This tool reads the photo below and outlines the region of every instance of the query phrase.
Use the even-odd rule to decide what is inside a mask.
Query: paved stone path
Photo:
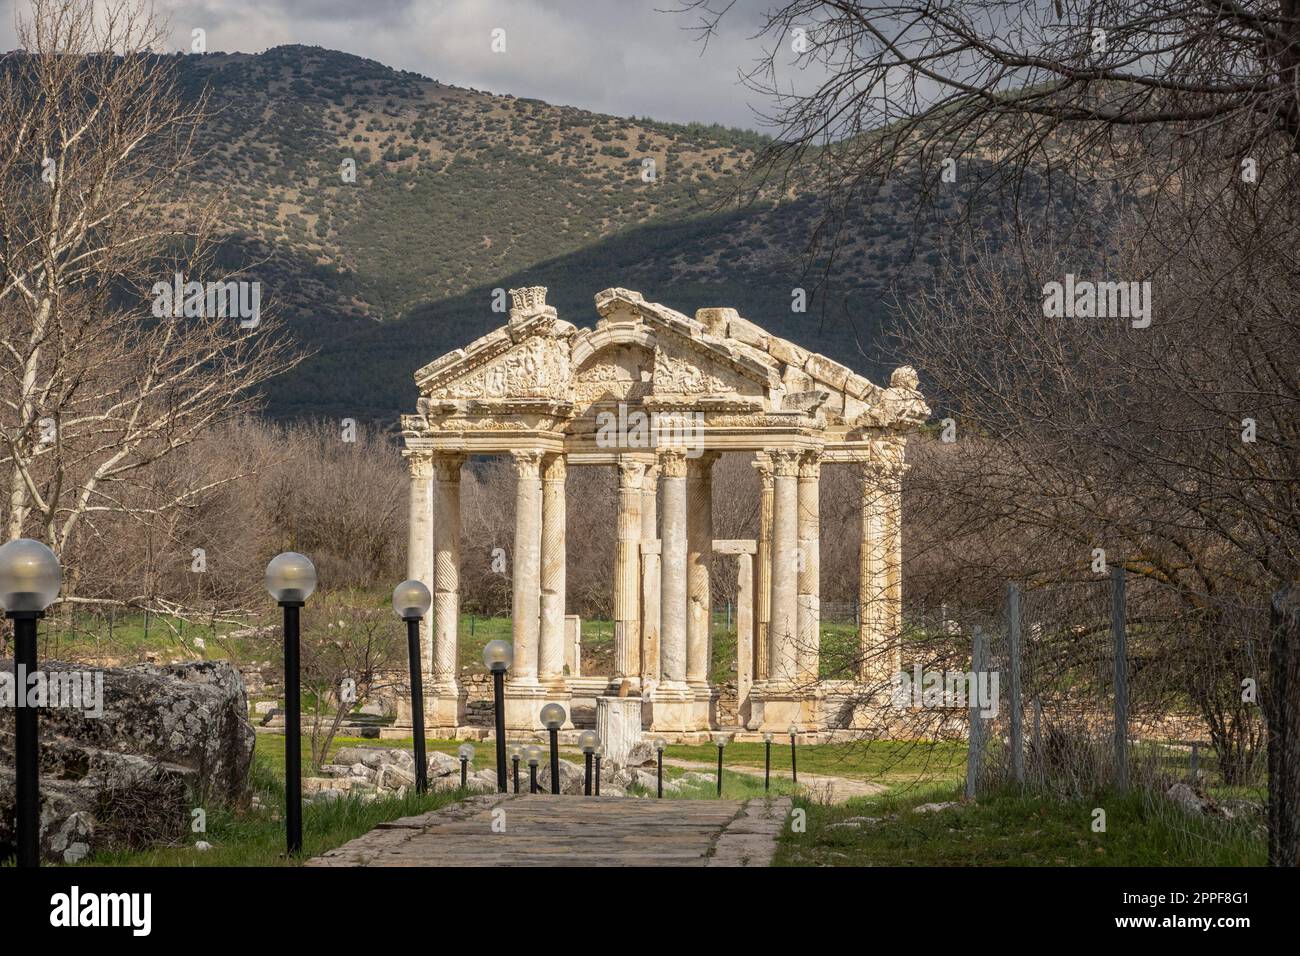
[[[306,863],[311,866],[768,866],[773,858],[777,838],[791,811],[789,797],[744,800],[656,800],[640,798],[494,794],[474,797],[438,811],[383,823],[363,836]]]
[[[887,788],[884,784],[843,777],[799,772],[799,785],[815,800],[831,803],[842,803],[851,798],[871,796],[884,792]],[[716,774],[716,764],[712,764],[665,757],[664,765]],[[764,774],[763,769],[740,765],[726,765],[725,771],[762,778]],[[782,771],[780,775],[788,775],[788,771]]]

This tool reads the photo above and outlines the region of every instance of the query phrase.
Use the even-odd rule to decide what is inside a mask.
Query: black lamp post
[[[598,744],[593,753],[595,768],[595,773],[594,790],[595,796],[599,797],[601,792],[601,766],[603,755],[603,747]]]
[[[566,711],[559,703],[549,703],[543,707],[539,715],[541,721],[549,732],[550,758],[551,789],[552,795],[558,795],[560,791],[558,748],[558,731],[563,725],[566,718]]]
[[[513,793],[519,794],[519,765],[524,752],[523,746],[517,743],[510,746],[509,750],[512,763]]]
[[[407,624],[408,662],[412,709],[413,755],[415,760],[416,792],[422,794],[427,792],[427,768],[424,720],[419,627],[421,619],[427,614],[432,602],[430,593],[424,584],[415,580],[407,580],[398,585],[393,592],[393,607],[398,616]]]
[[[791,748],[792,782],[797,784],[797,751],[796,740],[799,730],[797,724],[792,724],[789,729]]]
[[[493,640],[486,644],[483,653],[483,661],[493,676],[494,692],[494,706],[496,745],[496,762],[498,793],[507,793],[506,753],[504,699],[504,677],[513,661],[513,649],[511,644],[503,640]]]
[[[769,732],[764,734],[765,750],[765,792],[770,789],[771,748],[773,739],[773,735]]]
[[[0,607],[14,624],[16,840],[16,862],[19,867],[39,867],[39,756],[38,715],[36,709],[27,703],[28,682],[37,674],[37,621],[57,595],[61,584],[61,570],[56,556],[45,544],[32,539],[16,539],[0,547]]]
[[[584,779],[584,796],[592,796],[592,773],[595,750],[600,746],[600,739],[596,731],[586,730],[579,736],[579,745],[584,755],[585,770]]]
[[[723,763],[724,749],[727,742],[727,736],[720,733],[715,739],[717,750],[717,797],[721,799],[722,791]]]
[[[288,853],[294,855],[302,850],[301,739],[301,703],[299,663],[300,611],[316,586],[316,571],[310,559],[295,552],[285,552],[272,559],[266,570],[267,590],[283,610],[283,624],[285,675],[286,840]]]
[[[475,751],[473,746],[469,744],[462,744],[458,749],[458,756],[460,761],[461,787],[463,790],[467,785],[467,770],[469,762],[473,760]]]
[[[662,738],[658,738],[654,741],[654,745],[657,756],[657,798],[663,799],[663,755],[666,745],[666,741]]]
[[[534,794],[538,793],[538,766],[541,760],[542,752],[540,746],[532,745],[527,748],[527,760],[529,768],[530,780],[530,794]]]

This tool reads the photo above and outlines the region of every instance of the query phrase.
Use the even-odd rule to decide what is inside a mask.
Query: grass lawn
[[[1258,823],[1191,816],[1162,798],[1132,793],[1121,796],[1111,793],[1087,801],[1066,801],[1006,792],[982,798],[978,803],[927,813],[911,812],[921,803],[957,800],[958,788],[938,785],[901,794],[893,792],[829,807],[796,797],[796,806],[807,812],[806,832],[783,831],[774,865],[789,866],[1263,866],[1267,845]],[[1095,807],[1106,811],[1106,833],[1092,832]],[[834,826],[855,816],[875,819],[858,826]]]
[[[966,746],[963,742],[929,741],[910,742],[879,740],[834,744],[802,745],[798,746],[797,763],[800,772],[866,780],[897,787],[916,786],[938,781],[951,781],[964,774]],[[724,750],[724,765],[737,764],[761,769],[764,765],[765,747],[764,743],[731,743]],[[697,745],[670,745],[665,752],[667,757],[712,764],[716,762],[716,746],[712,744]],[[791,754],[788,737],[773,740],[771,766],[773,775],[788,776],[791,771]]]

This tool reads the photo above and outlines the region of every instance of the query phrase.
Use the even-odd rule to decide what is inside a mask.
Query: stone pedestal
[[[658,732],[686,732],[695,729],[696,724],[695,713],[695,692],[683,682],[661,682],[655,689],[650,699],[650,730]]]
[[[612,764],[624,765],[633,746],[642,739],[642,699],[638,697],[622,697],[602,696],[597,699],[596,716],[596,730],[600,737],[606,760]]]

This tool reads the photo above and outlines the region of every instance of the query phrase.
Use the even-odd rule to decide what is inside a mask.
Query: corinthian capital
[[[402,455],[406,459],[409,474],[412,479],[427,479],[433,476],[433,456],[431,452],[421,449],[408,449],[403,450]]]
[[[665,478],[685,478],[687,473],[687,460],[685,450],[676,448],[662,450],[658,453],[661,476]]]
[[[518,479],[537,479],[540,475],[540,470],[543,454],[539,451],[517,451],[512,453],[513,462]]]

